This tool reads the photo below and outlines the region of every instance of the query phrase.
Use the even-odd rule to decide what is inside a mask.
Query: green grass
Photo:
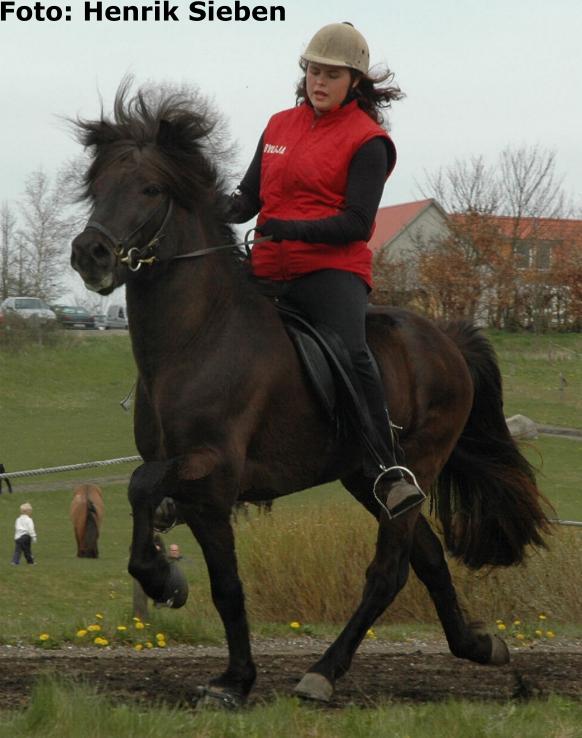
[[[267,705],[256,707],[233,714],[210,711],[192,712],[161,707],[147,708],[112,703],[89,687],[68,682],[44,679],[36,686],[30,706],[26,710],[4,714],[0,726],[0,738],[168,738],[268,738],[288,736],[295,738],[469,738],[577,738],[582,724],[582,703],[557,697],[520,704],[504,704],[452,701],[434,704],[413,705],[386,703],[370,709],[348,708],[341,711],[325,711],[299,704],[295,699],[280,698]]]

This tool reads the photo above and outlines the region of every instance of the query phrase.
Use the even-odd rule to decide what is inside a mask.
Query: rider
[[[230,222],[243,223],[258,213],[256,231],[272,239],[253,246],[251,263],[254,276],[277,282],[286,303],[298,309],[314,323],[329,327],[340,336],[349,352],[369,410],[367,431],[383,459],[381,465],[366,455],[363,471],[377,481],[383,478],[392,483],[387,503],[391,515],[399,514],[424,500],[424,494],[402,476],[400,469],[385,470],[398,465],[381,381],[366,343],[365,318],[372,280],[371,253],[366,244],[373,233],[374,221],[386,180],[396,163],[396,148],[382,124],[381,109],[404,96],[398,86],[390,84],[394,75],[388,70],[377,76],[369,74],[369,50],[364,36],[349,23],[334,23],[321,28],[312,38],[299,62],[304,74],[296,90],[297,106],[276,114],[269,120],[249,168],[230,200],[227,216]]]

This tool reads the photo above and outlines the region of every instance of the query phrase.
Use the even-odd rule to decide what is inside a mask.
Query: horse
[[[72,240],[71,263],[88,288],[104,296],[125,284],[131,342],[137,370],[134,433],[143,462],[133,473],[127,490],[134,522],[128,570],[153,600],[177,607],[184,605],[188,588],[153,545],[155,511],[162,500],[169,498],[201,547],[207,565],[213,602],[222,620],[228,647],[227,668],[199,689],[200,700],[236,707],[247,699],[256,678],[242,584],[238,573],[231,512],[235,503],[270,500],[337,479],[378,521],[376,552],[366,572],[361,602],[335,641],[308,670],[294,690],[302,697],[328,702],[368,630],[404,586],[411,567],[430,592],[452,654],[482,664],[506,664],[510,654],[503,640],[470,624],[458,602],[440,539],[419,506],[391,520],[362,470],[362,445],[355,434],[340,438],[309,383],[273,300],[258,288],[224,213],[225,189],[220,149],[213,135],[222,133],[218,119],[201,94],[150,87],[133,92],[126,79],[117,90],[112,115],[75,121],[78,140],[90,151],[90,162],[84,173],[83,193],[92,210],[85,228]],[[431,499],[448,551],[472,569],[517,564],[524,559],[528,545],[543,546],[549,526],[545,502],[536,484],[534,471],[510,436],[504,419],[500,371],[491,345],[481,332],[465,321],[440,326],[420,315],[394,307],[373,307],[368,314],[367,336],[382,373],[388,403],[408,468]]]
[[[104,504],[101,489],[93,484],[82,484],[75,487],[70,508],[70,517],[73,524],[77,546],[77,558],[99,558],[98,540],[104,513]]]

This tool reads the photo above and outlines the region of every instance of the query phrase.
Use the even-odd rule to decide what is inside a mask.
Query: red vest
[[[349,166],[356,151],[369,140],[375,137],[384,137],[392,150],[387,176],[392,172],[396,159],[395,148],[387,133],[353,102],[318,117],[307,103],[276,114],[269,121],[263,139],[260,196],[262,207],[257,220],[257,226],[269,218],[311,220],[338,215],[345,207],[345,195]],[[296,241],[266,242],[255,245],[252,250],[252,267],[255,276],[277,280],[288,280],[316,270],[331,268],[353,272],[371,285],[371,253],[365,240],[342,245],[334,245]]]

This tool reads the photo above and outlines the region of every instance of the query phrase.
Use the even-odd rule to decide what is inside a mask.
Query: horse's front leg
[[[180,483],[180,511],[201,547],[207,565],[213,602],[223,622],[228,647],[229,659],[227,669],[219,676],[211,680],[208,686],[199,691],[205,702],[234,708],[243,702],[251,691],[256,678],[256,670],[251,654],[249,630],[245,608],[243,588],[238,573],[234,536],[231,520],[231,510],[235,495],[228,492],[233,488],[233,482],[217,470],[207,478]]]
[[[133,532],[128,570],[133,577],[138,580],[146,594],[155,601],[177,608],[185,604],[188,593],[187,582],[179,567],[174,563],[170,563],[154,543],[154,512],[164,497],[170,494],[173,475],[171,462],[146,462],[136,469],[131,478],[128,491],[129,500],[132,508],[133,522]]]

